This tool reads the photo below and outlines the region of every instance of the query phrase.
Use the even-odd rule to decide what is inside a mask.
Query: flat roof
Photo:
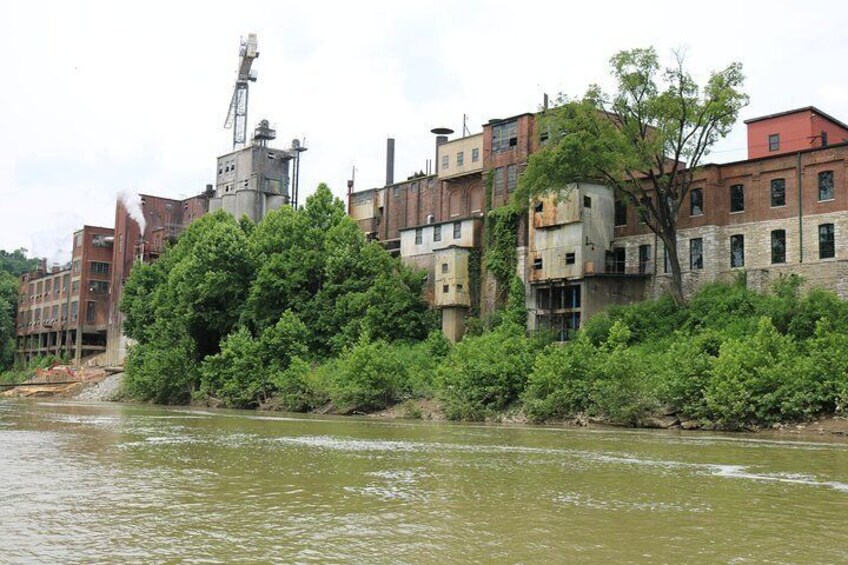
[[[819,115],[847,130],[848,130],[848,125],[828,114],[813,106],[807,106],[798,108],[749,119],[744,121],[745,124],[753,123],[798,113],[809,112]]]

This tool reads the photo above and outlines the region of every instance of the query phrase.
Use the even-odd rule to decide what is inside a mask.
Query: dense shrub
[[[330,398],[339,410],[348,412],[359,411],[364,412],[383,409],[401,397],[401,392],[407,385],[408,372],[407,368],[397,350],[384,341],[369,341],[363,337],[355,346],[345,352],[338,360],[330,391]]]
[[[510,324],[504,324],[495,330],[480,336],[467,337],[453,348],[439,368],[437,376],[440,397],[443,402],[446,415],[452,419],[481,420],[497,411],[506,409],[517,400],[524,389],[527,377],[532,367],[534,353],[531,341],[524,334],[524,328]]]

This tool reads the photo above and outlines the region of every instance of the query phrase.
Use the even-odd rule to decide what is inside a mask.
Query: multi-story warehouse
[[[848,298],[848,247],[844,243],[848,228],[848,126],[811,106],[778,114],[748,120],[748,160],[729,163],[705,165],[699,169],[678,222],[678,252],[683,273],[684,293],[689,295],[706,281],[730,280],[744,272],[749,286],[764,290],[779,276],[794,273],[803,277],[808,285],[831,289],[844,298]],[[664,263],[665,252],[657,238],[637,220],[635,210],[630,208],[617,216],[612,252],[623,259],[628,269],[633,269],[647,256],[655,273],[650,280],[646,296],[658,296],[671,284],[669,270]]]
[[[49,271],[45,268],[22,276],[18,312],[16,355],[18,362],[25,363],[34,357],[50,354],[71,357],[78,362],[84,357],[104,352],[106,348],[106,329],[109,310],[109,291],[114,235],[112,228],[85,226],[73,235],[72,263],[63,268],[55,267]]]

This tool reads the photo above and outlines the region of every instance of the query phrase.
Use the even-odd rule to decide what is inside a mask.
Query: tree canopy
[[[541,113],[538,130],[547,134],[547,141],[542,150],[531,156],[528,166],[520,180],[516,201],[524,207],[531,198],[546,194],[567,192],[576,182],[596,181],[611,187],[619,198],[634,206],[645,223],[664,242],[673,276],[672,296],[677,304],[683,304],[681,269],[677,251],[677,225],[679,212],[699,166],[716,142],[729,133],[748,97],[741,89],[744,81],[741,63],[735,62],[710,75],[704,86],[699,86],[686,67],[683,55],[676,52],[672,66],[663,69],[654,48],[620,51],[610,59],[611,73],[616,83],[616,92],[608,93],[593,84],[581,99],[571,99],[561,94],[553,108]]]
[[[435,320],[423,297],[424,275],[402,265],[375,242],[369,242],[326,185],[322,184],[299,211],[286,207],[273,212],[257,225],[220,212],[201,217],[155,264],[135,266],[127,282],[121,307],[126,314],[125,332],[139,343],[130,352],[127,380],[131,395],[164,403],[186,402],[197,389],[232,406],[244,407],[265,401],[278,383],[288,381],[289,364],[338,354],[365,335],[370,339],[391,341],[425,339]]]

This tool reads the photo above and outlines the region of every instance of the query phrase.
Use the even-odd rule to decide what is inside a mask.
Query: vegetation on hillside
[[[0,249],[0,373],[12,367],[14,352],[15,324],[19,287],[19,278],[21,274],[36,269],[40,264],[40,260],[35,258],[26,258],[26,249],[17,249],[11,253]]]

